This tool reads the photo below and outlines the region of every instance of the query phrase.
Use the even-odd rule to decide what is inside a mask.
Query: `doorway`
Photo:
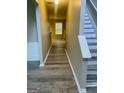
[[[61,47],[59,46],[65,47],[66,41],[66,35],[65,28],[66,30],[65,25],[65,21],[51,21],[50,24],[50,29],[51,35],[52,45],[55,46]]]

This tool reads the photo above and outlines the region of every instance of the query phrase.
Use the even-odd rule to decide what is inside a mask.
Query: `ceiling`
[[[66,15],[68,3],[69,0],[58,0],[58,5],[55,4],[55,0],[45,0],[46,2],[47,12],[48,10],[48,16],[50,20],[65,20],[66,19]]]

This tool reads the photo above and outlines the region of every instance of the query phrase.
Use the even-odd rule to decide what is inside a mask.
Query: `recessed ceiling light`
[[[55,4],[57,5],[58,4],[58,0],[55,0]]]

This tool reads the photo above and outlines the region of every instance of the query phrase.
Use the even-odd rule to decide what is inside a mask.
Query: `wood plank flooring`
[[[54,42],[54,45],[52,47],[46,63],[45,67],[32,70],[29,70],[27,74],[27,93],[79,93],[75,82],[74,79],[69,63],[67,57],[65,53],[64,47],[60,47],[60,44],[58,48]],[[57,44],[58,46],[58,43]]]

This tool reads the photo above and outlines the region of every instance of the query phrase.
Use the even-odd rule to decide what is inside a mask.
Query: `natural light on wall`
[[[55,0],[55,4],[58,4],[58,0]]]
[[[62,34],[62,23],[57,23],[55,24],[56,34]]]

